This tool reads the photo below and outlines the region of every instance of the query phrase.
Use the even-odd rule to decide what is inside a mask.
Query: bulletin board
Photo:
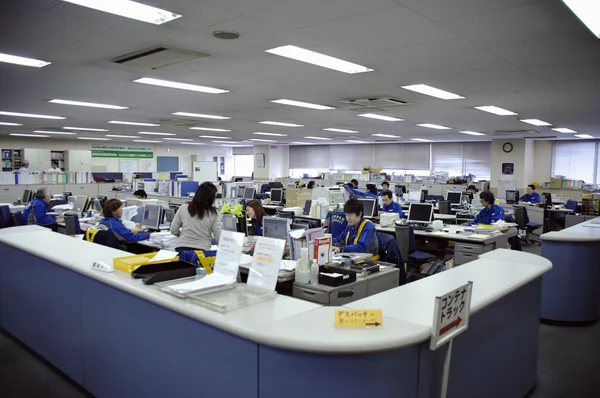
[[[119,159],[119,171],[121,172],[130,173],[134,173],[138,171],[138,160],[136,159]]]

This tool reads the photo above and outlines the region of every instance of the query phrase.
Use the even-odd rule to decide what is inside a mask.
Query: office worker
[[[30,165],[29,161],[25,160],[24,160],[21,167],[20,167],[18,171],[21,172],[28,172],[29,165]]]
[[[377,188],[375,184],[367,184],[364,192],[359,190],[360,189],[353,188],[349,185],[345,186],[346,190],[350,192],[354,197],[366,198],[377,199],[378,195]]]
[[[214,241],[218,244],[221,235],[222,227],[222,221],[218,211],[213,207],[217,192],[216,186],[210,182],[204,182],[198,188],[191,202],[182,205],[175,215],[170,230],[173,235],[179,236],[178,247],[175,249],[179,252],[186,250],[203,250],[208,251],[211,247],[211,240],[214,236]]]
[[[125,241],[133,243],[149,239],[150,235],[149,233],[136,233],[138,230],[131,230],[124,226],[121,220],[122,219],[123,207],[122,203],[120,199],[113,198],[106,201],[102,212],[104,217],[97,226],[98,229],[113,232]]]
[[[400,218],[403,218],[403,213],[402,208],[400,204],[393,201],[393,195],[391,191],[387,190],[388,191],[384,191],[382,196],[383,202],[383,206],[382,210],[383,212],[392,213],[398,213]]]
[[[333,238],[332,242],[334,246],[332,250],[336,253],[344,252],[367,253],[374,255],[378,255],[378,243],[375,225],[370,221],[363,217],[364,208],[362,202],[356,199],[349,199],[344,206],[344,211],[348,224],[346,229],[338,236]]]
[[[307,189],[314,189],[315,187],[315,181],[310,181],[307,186]]]
[[[147,199],[147,192],[146,194],[145,190],[138,190],[133,193],[133,195],[138,199]]]
[[[47,174],[52,174],[57,173],[63,171],[59,168],[58,167],[58,163],[56,162],[52,162],[52,166],[49,170],[48,168]]]
[[[246,217],[252,220],[252,233],[256,236],[263,236],[263,218],[267,215],[260,201],[256,200],[251,200],[246,205]]]
[[[41,188],[36,191],[33,201],[32,199],[22,214],[23,223],[27,225],[36,225],[48,227],[56,227],[56,222],[63,222],[64,220],[63,216],[49,215],[47,214],[48,210],[48,204],[52,197],[51,191],[47,188]]]
[[[469,223],[469,225],[480,224],[488,224],[488,225],[500,220],[504,220],[504,210],[499,206],[495,204],[495,198],[492,192],[488,191],[484,191],[479,194],[481,204],[485,207],[475,217],[472,222]]]
[[[541,202],[541,198],[539,194],[535,192],[536,188],[535,185],[531,184],[527,186],[527,194],[523,195],[520,199],[521,202],[525,202],[533,204],[536,204]]]
[[[351,182],[353,186],[353,188],[358,189],[359,187],[359,183],[357,179],[353,179],[349,182]]]
[[[390,185],[388,181],[384,181],[384,183],[383,181],[381,185],[382,187],[382,191],[385,192],[390,190]]]

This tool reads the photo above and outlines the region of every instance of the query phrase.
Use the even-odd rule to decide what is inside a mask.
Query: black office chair
[[[439,201],[438,204],[439,210],[439,214],[452,214],[451,211],[450,201]]]
[[[13,226],[22,226],[23,224],[23,216],[21,211],[19,211],[12,214],[12,218]]]
[[[514,207],[514,217],[517,224],[519,230],[525,231],[525,236],[523,239],[520,235],[520,238],[524,244],[529,245],[533,242],[529,238],[531,233],[543,226],[544,225],[539,223],[533,222],[529,222],[526,206]],[[541,241],[537,243],[541,246]]]
[[[105,246],[121,250],[127,250],[127,245],[119,239],[119,238],[113,231],[95,230],[87,230],[83,237],[83,241],[84,240]]]
[[[0,207],[0,228],[7,228],[12,226],[12,219],[9,205],[3,205],[1,206]]]

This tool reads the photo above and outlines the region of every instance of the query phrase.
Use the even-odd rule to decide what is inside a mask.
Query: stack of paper
[[[226,276],[215,272],[202,278],[194,281],[181,283],[181,284],[170,285],[168,288],[180,294],[200,293],[209,293],[224,290],[232,287],[236,282],[236,276]]]
[[[167,231],[168,232],[154,233],[151,234],[149,240],[153,245],[162,248],[167,248],[176,247],[177,241],[178,241],[178,237],[174,235]]]

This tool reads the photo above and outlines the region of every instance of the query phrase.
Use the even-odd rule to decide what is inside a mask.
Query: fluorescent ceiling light
[[[88,137],[77,137],[77,139],[84,140],[93,140],[104,141],[108,141],[111,139],[106,138]]]
[[[276,140],[262,139],[249,139],[250,141],[263,142],[277,142]]]
[[[160,25],[181,17],[182,15],[143,4],[134,1],[126,0],[64,0],[68,2],[97,10],[157,25]]]
[[[193,139],[174,138],[164,138],[164,140],[179,141],[193,141]]]
[[[480,106],[474,108],[476,109],[487,112],[502,116],[515,115],[517,115],[517,113],[501,108],[494,106]]]
[[[452,129],[449,127],[438,125],[426,123],[424,124],[417,124],[417,126],[429,128],[443,130]]]
[[[322,130],[335,132],[350,133],[358,133],[358,131],[342,129],[334,128],[326,128]]]
[[[382,137],[389,138],[401,138],[401,137],[396,135],[382,134],[372,134],[372,136]]]
[[[347,140],[344,142],[353,143],[368,143],[367,141],[353,140]]]
[[[50,103],[67,105],[75,106],[90,107],[107,109],[120,110],[129,109],[129,107],[96,103],[76,101],[58,99],[54,99],[49,101]]]
[[[589,0],[562,0],[580,20],[597,38],[600,38],[600,5],[597,1]]]
[[[231,137],[218,136],[202,135],[203,136],[199,136],[199,138],[216,139],[231,139]]]
[[[49,138],[49,136],[47,135],[26,134],[22,133],[12,133],[8,135],[15,136],[29,137],[44,138]]]
[[[285,99],[279,99],[277,100],[270,101],[279,104],[294,106],[307,108],[319,110],[328,110],[335,109],[334,107],[315,104],[304,102]]]
[[[141,138],[136,136],[119,135],[105,135],[106,137],[123,138],[127,138],[136,139]]]
[[[252,134],[256,135],[271,136],[288,136],[285,134],[276,133],[260,132],[255,132]]]
[[[20,113],[14,112],[0,111],[0,115],[12,116],[21,117],[35,118],[48,119],[66,119],[66,117],[47,115],[36,114]]]
[[[181,144],[192,145],[205,145],[204,143],[194,142],[181,142]]]
[[[197,117],[198,118],[215,119],[221,120],[232,119],[229,117],[216,115],[200,114],[184,112],[176,112],[171,114],[181,116]]]
[[[291,142],[291,144],[300,145],[313,145],[313,143],[305,142]]]
[[[77,133],[71,132],[63,132],[47,131],[43,131],[39,130],[41,131],[34,131],[34,133],[48,134],[59,135],[74,135]]]
[[[40,60],[29,58],[12,55],[8,54],[0,53],[0,62],[8,63],[39,68],[49,65],[52,62],[48,62]]]
[[[447,100],[460,99],[464,99],[465,97],[449,92],[430,86],[423,84],[418,84],[414,85],[402,86],[402,88],[412,91],[442,99]]]
[[[173,133],[155,132],[138,132],[138,134],[145,135],[150,135],[167,136],[174,136],[177,134]]]
[[[146,140],[133,140],[134,142],[151,143],[161,143],[162,141]]]
[[[486,135],[486,134],[478,132],[472,131],[459,131],[459,133],[464,134],[476,136],[479,136]]]
[[[303,138],[305,138],[305,139],[322,140],[331,140],[331,138],[322,137],[318,137],[308,136]]]
[[[290,123],[286,123],[273,121],[261,121],[260,124],[264,124],[281,126],[290,127],[303,127],[303,125]]]
[[[413,138],[410,140],[414,141],[425,142],[433,142],[432,140],[419,138]]]
[[[22,124],[16,123],[4,122],[0,122],[0,125],[15,126],[22,126]]]
[[[525,123],[537,126],[551,126],[551,123],[548,123],[544,121],[536,119],[521,119],[520,121]]]
[[[215,143],[232,144],[238,144],[241,142],[237,141],[224,141],[216,140],[211,142]]]
[[[386,121],[403,121],[404,119],[397,118],[389,116],[382,115],[370,113],[365,113],[367,114],[361,114],[357,116],[359,116],[369,118]]]
[[[232,130],[216,128],[197,127],[192,127],[189,129],[198,130],[206,131],[225,132],[229,132]]]
[[[276,55],[293,59],[299,61],[304,62],[350,74],[360,73],[373,71],[373,69],[336,58],[298,47],[290,45],[287,45],[267,50],[266,52]]]
[[[89,128],[73,127],[63,127],[63,129],[71,130],[86,131],[106,132],[108,131],[110,130],[104,129]]]
[[[176,82],[157,79],[151,78],[139,78],[141,79],[134,80],[134,82],[144,84],[159,86],[178,89],[200,92],[213,94],[217,94],[226,93],[230,90],[226,90],[215,88],[197,85],[188,84]]]
[[[576,133],[577,131],[567,128],[554,128],[551,130],[556,131],[562,133]]]
[[[594,138],[594,137],[588,134],[576,134],[573,136],[580,138],[585,138],[587,139]]]
[[[145,123],[136,122],[122,121],[108,121],[108,123],[115,124],[131,125],[142,126],[160,126],[159,124]]]

